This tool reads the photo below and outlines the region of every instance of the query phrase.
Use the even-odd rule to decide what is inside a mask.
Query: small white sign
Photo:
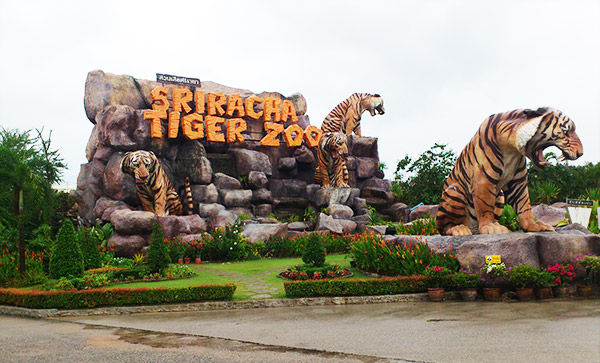
[[[579,207],[572,207],[568,206],[567,209],[571,223],[578,223],[587,228],[590,218],[592,210],[591,208]]]

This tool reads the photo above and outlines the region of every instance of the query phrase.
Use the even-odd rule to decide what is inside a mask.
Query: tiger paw
[[[550,231],[554,231],[554,228],[550,225],[541,221],[537,221],[530,224],[525,227],[524,225],[523,229],[526,231],[531,232]]]
[[[480,234],[499,234],[510,233],[510,231],[507,227],[503,226],[496,222],[494,223],[490,223],[483,225],[479,225],[479,230]]]
[[[342,182],[341,182],[337,184],[336,187],[341,188],[350,188],[350,185],[346,183]]]
[[[467,225],[457,225],[452,227],[447,230],[445,234],[448,235],[454,236],[467,235],[471,235],[472,233],[469,227],[465,226]]]

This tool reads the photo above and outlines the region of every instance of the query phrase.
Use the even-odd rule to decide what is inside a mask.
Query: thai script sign
[[[157,82],[167,83],[180,84],[188,85],[193,86],[199,87],[202,85],[201,84],[200,80],[196,78],[192,78],[176,76],[164,74],[157,73],[156,76]]]

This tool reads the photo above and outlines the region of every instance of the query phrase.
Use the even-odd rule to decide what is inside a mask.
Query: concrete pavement
[[[600,362],[600,300],[573,300],[575,299],[524,303],[456,302],[431,303],[425,302],[361,305],[257,309],[248,310],[137,314],[117,316],[91,316],[54,319],[52,322],[0,317],[3,327],[7,319],[13,324],[9,329],[20,331],[20,321],[24,320],[31,324],[52,324],[58,321],[69,326],[93,326],[103,329],[112,329],[117,341],[131,342],[131,335],[146,337],[133,343],[154,349],[168,349],[172,340],[195,342],[208,339],[217,351],[201,350],[203,359],[233,361],[374,361],[460,362]],[[0,336],[0,346],[5,347],[7,337],[3,332]],[[242,345],[247,348],[228,348],[229,344]]]

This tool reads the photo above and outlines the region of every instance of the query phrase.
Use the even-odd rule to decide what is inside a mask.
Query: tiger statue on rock
[[[330,187],[349,187],[348,180],[348,171],[346,166],[345,159],[348,153],[347,136],[342,133],[323,133],[317,147],[317,154],[318,164],[315,171],[314,178],[315,182],[325,188]]]
[[[154,213],[158,216],[173,215],[182,215],[182,204],[177,193],[168,178],[154,153],[150,151],[138,150],[133,152],[129,152],[125,154],[121,162],[121,171],[134,177],[136,185],[136,189],[142,205],[143,209]]]
[[[362,137],[360,123],[362,113],[368,110],[372,116],[384,114],[383,100],[381,96],[377,94],[373,95],[366,93],[355,93],[339,104],[327,115],[322,124],[321,129],[324,133],[329,132],[340,132],[349,136],[354,132],[357,136]]]
[[[554,231],[553,227],[541,221],[534,221],[531,209],[527,183],[527,171],[526,158],[529,158],[535,167],[540,169],[549,164],[543,156],[544,149],[553,145],[561,150],[564,158],[574,160],[580,157],[583,153],[582,145],[575,131],[575,125],[571,119],[559,111],[549,108],[540,108],[536,110],[522,109],[491,115],[483,122],[476,134],[461,153],[443,188],[443,192],[437,215],[437,228],[442,235],[468,235],[478,230],[482,234],[511,232],[506,228],[498,223],[505,201],[513,207],[523,230],[532,232],[543,231]]]

